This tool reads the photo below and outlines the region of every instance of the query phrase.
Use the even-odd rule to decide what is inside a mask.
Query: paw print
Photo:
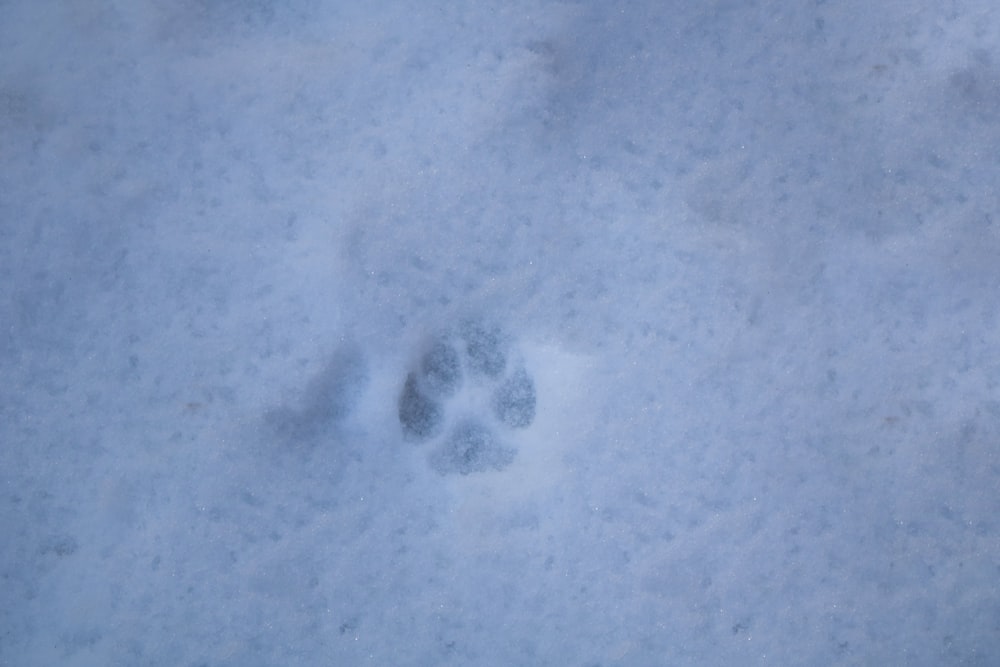
[[[467,474],[504,469],[513,462],[517,450],[503,443],[503,432],[530,427],[535,417],[537,397],[533,380],[522,363],[517,361],[511,341],[499,327],[489,326],[479,321],[466,321],[454,332],[444,333],[432,340],[404,381],[398,404],[399,421],[405,439],[415,442],[435,441],[429,460],[431,466],[442,474]]]

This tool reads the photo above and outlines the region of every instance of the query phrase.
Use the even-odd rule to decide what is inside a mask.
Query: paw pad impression
[[[457,334],[441,334],[430,343],[404,381],[398,404],[398,416],[405,439],[419,442],[439,439],[429,458],[430,465],[441,474],[466,474],[505,469],[514,459],[517,450],[503,443],[498,431],[527,428],[535,419],[537,397],[532,377],[520,362],[512,363],[511,341],[499,327],[488,326],[478,321],[466,321],[458,329]]]

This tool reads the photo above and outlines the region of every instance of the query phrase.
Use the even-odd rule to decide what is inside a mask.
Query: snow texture
[[[1000,651],[1000,103],[1000,7],[986,0],[622,2],[420,2],[0,1],[0,562],[0,665],[240,665],[995,665]]]

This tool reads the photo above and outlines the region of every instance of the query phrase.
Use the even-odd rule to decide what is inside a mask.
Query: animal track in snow
[[[405,440],[419,443],[432,441],[433,447],[429,457],[430,466],[441,474],[467,474],[503,470],[513,462],[517,451],[503,441],[509,431],[530,427],[535,418],[537,397],[533,378],[520,360],[512,340],[501,329],[478,320],[467,320],[454,331],[440,334],[430,342],[404,380],[398,401],[398,417]]]

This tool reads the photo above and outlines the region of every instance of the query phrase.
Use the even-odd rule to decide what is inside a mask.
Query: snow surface
[[[0,11],[0,665],[810,665],[992,665],[1000,656],[1000,8],[985,0],[607,2],[424,2],[11,0]],[[468,376],[454,396],[436,398],[441,434],[407,439],[399,422],[399,395],[429,342],[471,323],[493,327],[511,369],[520,363],[538,397],[530,425],[511,429],[490,412],[494,378]],[[434,463],[457,422],[478,424],[496,454],[486,471]]]

